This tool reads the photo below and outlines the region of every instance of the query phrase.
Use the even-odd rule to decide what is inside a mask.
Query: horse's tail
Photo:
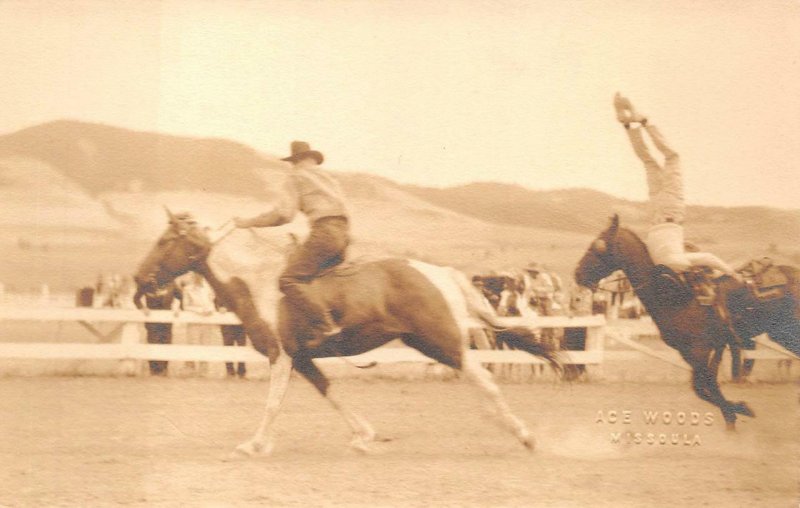
[[[488,302],[470,282],[462,272],[452,269],[453,277],[464,295],[467,303],[469,314],[481,320],[493,330],[498,343],[504,343],[516,349],[524,351],[544,359],[557,371],[562,370],[557,347],[554,343],[540,341],[536,333],[526,327],[509,327],[502,323],[495,311]]]
[[[560,354],[555,344],[550,341],[541,341],[538,335],[529,328],[521,327],[510,327],[505,329],[495,330],[495,337],[498,344],[503,343],[517,350],[521,350],[546,360],[553,369],[559,373],[563,371]]]

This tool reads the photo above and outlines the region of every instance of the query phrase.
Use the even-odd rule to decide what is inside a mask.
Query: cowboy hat
[[[542,272],[543,270],[541,264],[537,262],[531,262],[525,267],[525,271],[532,272]]]
[[[324,160],[323,154],[318,151],[310,149],[309,143],[302,141],[293,141],[291,144],[291,156],[281,159],[281,160],[294,163],[307,157],[314,158],[317,162],[317,164],[322,164]]]

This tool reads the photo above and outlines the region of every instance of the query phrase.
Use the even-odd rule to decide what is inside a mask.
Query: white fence
[[[0,321],[69,322],[79,323],[100,339],[100,343],[59,342],[55,343],[20,342],[0,342],[0,359],[34,359],[119,360],[123,362],[123,371],[135,372],[137,361],[148,360],[226,362],[268,362],[267,358],[250,348],[205,345],[147,344],[140,325],[147,322],[219,325],[240,323],[233,313],[217,313],[210,316],[202,316],[189,312],[151,311],[147,314],[135,309],[104,309],[45,307],[2,305],[0,309]],[[532,329],[553,328],[586,328],[586,349],[582,351],[564,351],[562,363],[594,366],[600,373],[605,357],[632,359],[640,356],[625,355],[635,352],[653,357],[683,369],[689,368],[674,352],[656,351],[633,340],[636,335],[657,335],[658,331],[649,319],[606,321],[603,315],[577,317],[553,316],[530,318],[500,318],[503,324],[510,326],[524,326]],[[382,364],[408,362],[435,363],[414,349],[403,347],[383,347],[347,359],[357,363],[376,362]],[[543,364],[543,360],[522,351],[502,350],[473,350],[468,353],[474,355],[483,363],[527,364]],[[762,337],[757,340],[763,348],[752,351],[742,351],[743,358],[778,360],[798,359],[781,347]],[[607,337],[627,346],[635,351],[605,351],[605,342]],[[102,333],[96,325],[100,323],[117,323],[112,332]],[[121,331],[120,341],[112,341],[111,337]],[[316,360],[321,362],[340,361],[334,358]],[[477,329],[484,325],[474,321],[471,326]]]
[[[0,306],[0,320],[78,322],[101,340],[102,344],[68,343],[0,342],[0,358],[37,359],[92,359],[153,360],[249,362],[267,362],[267,358],[250,348],[200,345],[169,345],[147,344],[139,325],[143,323],[202,324],[213,325],[240,324],[233,313],[216,313],[210,316],[202,316],[186,311],[176,315],[167,310],[154,310],[146,314],[139,310],[7,306]],[[587,328],[586,350],[565,353],[563,362],[577,364],[598,364],[602,362],[603,346],[602,336],[605,320],[603,316],[569,317],[554,316],[531,319],[500,318],[503,324],[510,326],[523,326],[531,328]],[[392,347],[378,349],[348,358],[356,362],[396,363],[401,362],[434,362],[412,348]],[[543,360],[521,351],[501,350],[470,351],[484,363],[507,363],[528,364],[545,363]],[[101,333],[97,327],[97,323],[119,323],[110,333]],[[110,343],[108,338],[121,330],[121,340],[117,343]],[[482,327],[482,323],[470,323],[476,328]]]

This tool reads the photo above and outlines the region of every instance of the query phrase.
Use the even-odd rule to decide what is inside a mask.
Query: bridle
[[[598,283],[593,289],[597,291],[602,291],[611,293],[626,294],[631,292],[635,293],[637,290],[645,288],[649,284],[646,282],[636,286],[631,284],[630,287],[620,291],[619,289],[610,289],[603,287]],[[605,281],[606,284],[613,284],[621,281],[630,280],[625,276],[620,276],[620,277],[613,279],[609,281]]]
[[[606,269],[612,272],[617,270],[608,259],[614,259],[614,252],[616,245],[616,241],[617,231],[616,230],[613,239],[597,238],[593,243],[590,249],[591,253],[599,259]],[[601,286],[598,281],[591,286],[592,291],[602,291],[610,293],[620,293],[624,294],[630,292],[634,293],[645,288],[649,285],[649,280],[645,279],[643,283],[636,285],[630,284],[630,289],[626,289],[622,291]],[[606,284],[612,284],[624,280],[630,280],[626,276],[622,276],[606,282]]]
[[[232,232],[235,228],[230,220],[218,228],[218,231],[230,225],[229,229],[213,241],[199,229],[196,222],[189,217],[172,216],[170,220],[171,230],[168,237],[161,240],[165,245],[160,256],[162,260],[170,257],[180,244],[178,240],[182,239],[195,247],[191,251],[187,252],[188,268],[195,271],[199,268],[196,264],[205,260],[213,246]],[[157,285],[155,270],[147,275],[146,280]],[[162,268],[161,262],[156,270]]]
[[[205,259],[209,253],[213,244],[209,238],[201,232],[194,221],[178,221],[172,225],[177,228],[177,235],[170,239],[173,244],[170,248],[174,249],[178,244],[177,240],[183,238],[191,245],[198,248],[186,255],[190,266],[194,266],[198,260]]]

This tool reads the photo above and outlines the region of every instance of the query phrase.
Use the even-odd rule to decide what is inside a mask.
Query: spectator
[[[569,313],[572,316],[585,316],[592,315],[593,305],[593,293],[587,288],[575,285],[570,288]]]
[[[525,268],[524,283],[524,301],[529,303],[536,310],[539,315],[548,316],[553,314],[553,309],[552,307],[555,288],[552,278],[544,269],[540,263],[532,262]]]
[[[106,293],[105,282],[103,274],[98,274],[94,288],[93,301],[93,307],[98,308],[103,307],[103,301]]]
[[[133,298],[134,305],[148,315],[150,310],[172,310],[177,312],[182,296],[176,284],[172,282],[165,286],[157,287],[149,292],[143,291],[142,286],[138,286]],[[172,344],[172,323],[144,323],[147,334],[147,343],[152,344]],[[149,360],[150,375],[165,376],[167,372],[168,362],[159,360]]]
[[[201,316],[209,316],[213,314],[215,309],[213,292],[201,274],[191,272],[188,277],[188,281],[182,288],[183,297],[182,302],[182,310],[195,313]],[[207,345],[214,342],[212,338],[214,325],[190,323],[186,327],[186,343],[196,345]],[[208,375],[208,362],[199,362],[199,375]],[[185,363],[185,367],[190,371],[195,371],[197,363],[190,361]]]
[[[592,314],[593,298],[591,291],[586,288],[578,286],[573,286],[570,291],[569,312],[570,316],[587,316]],[[562,348],[566,350],[581,351],[585,350],[586,344],[586,328],[565,328]],[[569,381],[579,378],[586,370],[585,365],[581,364],[571,364],[564,367],[563,378]]]
[[[564,294],[565,288],[561,277],[556,271],[550,271],[549,273],[553,286],[553,292],[552,297],[554,310],[556,310],[556,314],[563,314],[564,309],[568,306],[568,301],[565,303]]]
[[[244,327],[241,325],[221,325],[220,328],[224,346],[231,346],[236,345],[241,346],[246,346],[247,342]],[[239,378],[244,378],[246,375],[246,367],[244,362],[238,362],[235,371],[233,362],[226,362],[226,370],[228,378],[238,375]],[[217,310],[221,312],[227,312],[226,308],[217,297],[215,300]]]

